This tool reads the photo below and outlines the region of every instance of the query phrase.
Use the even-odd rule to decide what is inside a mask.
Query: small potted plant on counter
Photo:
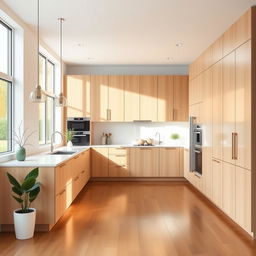
[[[178,141],[180,137],[178,133],[173,133],[173,135],[172,133],[170,137],[174,142],[175,146],[177,146],[178,142]]]
[[[7,172],[8,179],[12,186],[12,190],[15,195],[11,195],[20,205],[19,209],[14,210],[13,214],[14,216],[14,226],[15,230],[16,238],[22,240],[32,238],[34,234],[36,214],[36,209],[30,207],[31,203],[36,199],[40,191],[40,183],[36,181],[39,171],[37,167],[30,172],[26,176],[21,184],[9,173]]]
[[[74,134],[73,130],[67,130],[66,132],[67,146],[67,150],[72,150],[73,149],[73,145],[72,141]]]

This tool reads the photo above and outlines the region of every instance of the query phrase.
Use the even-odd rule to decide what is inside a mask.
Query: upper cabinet
[[[65,94],[67,98],[68,106],[65,110],[66,112],[66,116],[69,117],[90,117],[91,113],[90,112],[90,76],[88,75],[67,75],[69,76],[65,76],[65,81],[66,85],[65,90]]]
[[[140,76],[140,81],[139,85],[140,91],[140,120],[146,120],[157,121],[157,76]]]
[[[139,76],[124,76],[124,109],[125,109],[124,113],[124,117],[125,121],[130,122],[131,122],[135,120],[139,120],[139,110],[140,106],[139,101],[140,103],[139,90]]]
[[[108,104],[108,91],[109,77],[106,75],[91,75],[91,120],[94,121],[107,121],[109,117]]]
[[[157,106],[158,112],[158,121],[163,122],[169,121],[173,121],[174,117],[174,81],[173,76],[158,76],[158,108]]]
[[[109,81],[108,100],[108,120],[113,121],[124,121],[124,77],[121,75],[117,76],[119,75],[113,75],[109,76]]]

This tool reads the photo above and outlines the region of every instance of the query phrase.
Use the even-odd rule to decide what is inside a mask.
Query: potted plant
[[[67,130],[66,132],[67,146],[67,150],[72,150],[73,149],[73,145],[72,141],[74,134],[73,130]]]
[[[178,133],[175,133],[171,134],[170,138],[175,142],[175,146],[176,145],[180,137]]]
[[[16,238],[22,240],[32,238],[34,234],[36,214],[36,209],[30,207],[31,203],[36,199],[40,191],[40,183],[36,181],[39,171],[37,167],[31,171],[26,176],[21,184],[9,173],[7,172],[8,179],[12,186],[12,190],[15,195],[11,195],[20,205],[19,209],[14,210],[13,214],[14,218],[14,226],[15,230]]]
[[[28,130],[29,129],[25,129],[24,132],[21,132],[21,123],[18,129],[18,132],[13,131],[13,140],[18,146],[18,148],[16,152],[16,159],[19,161],[25,161],[26,157],[26,151],[25,146],[28,145],[32,145],[28,143],[27,143],[29,138],[30,138],[35,131],[32,132],[27,134]]]

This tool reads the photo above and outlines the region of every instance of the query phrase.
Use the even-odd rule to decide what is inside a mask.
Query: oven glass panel
[[[197,149],[195,151],[195,171],[201,175],[202,175],[202,151]]]
[[[68,128],[69,130],[78,131],[90,131],[90,122],[88,121],[80,121],[82,122],[76,121],[68,121]]]

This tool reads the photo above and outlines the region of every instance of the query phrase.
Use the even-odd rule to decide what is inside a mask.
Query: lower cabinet
[[[222,162],[216,159],[212,159],[212,200],[221,210],[222,208]]]
[[[98,147],[100,148],[93,148],[91,152],[92,166],[92,177],[108,177],[109,175],[109,162],[108,158],[109,158],[108,154],[109,152],[109,148],[104,148]]]

